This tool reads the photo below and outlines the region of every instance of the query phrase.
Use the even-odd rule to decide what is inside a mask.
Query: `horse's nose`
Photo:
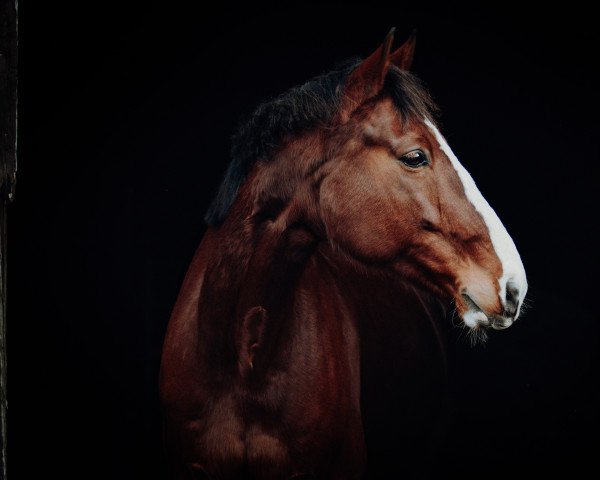
[[[516,283],[510,281],[506,283],[505,296],[503,303],[504,309],[502,315],[493,317],[491,323],[492,328],[499,330],[507,328],[512,325],[517,318],[519,313],[523,295]]]
[[[505,316],[513,318],[517,315],[519,309],[520,301],[521,300],[519,294],[520,294],[518,286],[512,282],[508,282],[506,288],[506,296],[504,306],[504,312]]]

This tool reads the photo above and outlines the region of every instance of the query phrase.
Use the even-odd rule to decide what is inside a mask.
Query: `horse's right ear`
[[[383,87],[390,63],[389,55],[394,36],[395,28],[392,28],[381,45],[371,54],[356,67],[346,80],[343,93],[342,110],[346,112],[351,112],[358,106],[366,100],[378,94]]]

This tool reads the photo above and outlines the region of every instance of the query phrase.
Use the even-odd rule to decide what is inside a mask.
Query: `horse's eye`
[[[428,165],[429,161],[425,153],[420,150],[414,150],[401,156],[399,160],[409,167],[413,168],[417,168],[423,166]]]

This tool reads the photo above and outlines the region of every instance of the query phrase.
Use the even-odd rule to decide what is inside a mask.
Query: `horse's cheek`
[[[387,215],[389,208],[379,195],[374,194],[372,186],[362,185],[358,182],[348,182],[344,175],[335,175],[326,179],[321,186],[320,197],[320,212],[327,231],[328,238],[341,247],[360,258],[376,260],[382,260],[388,258],[396,249],[399,240],[394,233],[394,229],[390,227]]]

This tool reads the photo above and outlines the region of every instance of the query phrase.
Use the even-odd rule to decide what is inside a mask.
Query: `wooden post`
[[[6,285],[7,273],[6,269],[7,239],[7,206],[14,198],[17,164],[16,152],[17,96],[17,8],[18,0],[1,0],[0,5],[0,443],[0,480],[5,480],[7,476],[7,459],[6,455],[7,431],[7,368],[6,345]]]

